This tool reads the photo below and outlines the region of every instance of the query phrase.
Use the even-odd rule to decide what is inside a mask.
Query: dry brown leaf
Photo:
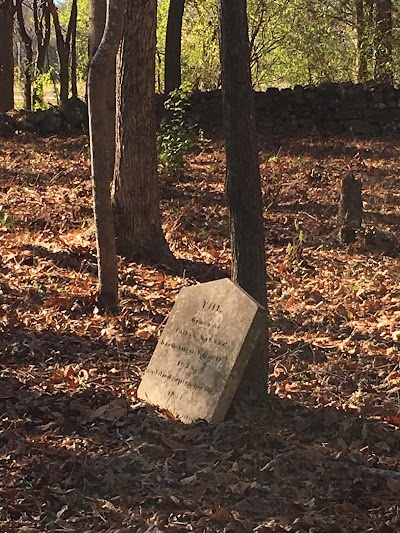
[[[88,414],[88,420],[94,420],[97,418],[114,422],[126,415],[127,411],[127,405],[125,399],[116,399],[111,402],[96,409],[92,411]]]
[[[399,494],[400,496],[400,479],[398,478],[389,478],[387,481],[387,485],[390,491],[396,494]]]
[[[230,522],[234,519],[233,518],[231,510],[225,507],[219,507],[210,515],[210,519],[215,521],[225,523]]]

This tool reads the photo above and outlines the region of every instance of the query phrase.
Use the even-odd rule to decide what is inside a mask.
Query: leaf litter
[[[239,407],[229,419],[214,427],[201,422],[186,426],[136,399],[137,386],[181,286],[229,275],[230,252],[228,215],[224,195],[224,159],[221,141],[215,140],[206,150],[190,154],[185,175],[179,179],[161,178],[162,208],[167,239],[182,268],[132,263],[120,258],[121,310],[118,316],[102,316],[95,306],[96,270],[87,139],[83,137],[46,138],[22,135],[0,142],[1,173],[0,204],[13,224],[0,226],[0,530],[10,532],[62,531],[141,532],[187,531],[204,532],[392,532],[400,530],[400,316],[399,151],[397,139],[260,138],[260,163],[264,196],[268,285],[271,319],[270,396],[262,407]],[[366,230],[354,245],[343,248],[335,238],[335,220],[341,177],[350,170],[362,180]]]

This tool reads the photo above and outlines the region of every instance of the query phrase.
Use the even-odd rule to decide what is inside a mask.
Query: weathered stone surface
[[[341,191],[338,214],[338,225],[339,231],[338,236],[342,243],[349,244],[354,243],[361,228],[363,215],[362,194],[362,186],[360,181],[356,179],[354,175],[350,171],[342,180]]]
[[[396,113],[391,113],[400,103],[400,89],[389,84],[370,82],[363,84],[355,84],[351,82],[339,83],[326,82],[318,86],[311,85],[303,87],[298,85],[291,89],[268,88],[266,92],[254,92],[255,113],[258,124],[264,132],[266,122],[272,133],[292,134],[301,131],[316,131],[321,133],[350,132],[357,134],[379,135],[383,133],[400,130],[400,116]],[[222,113],[221,101],[220,91],[212,91],[208,93],[198,93],[191,98],[192,110],[198,124],[205,128],[211,124],[221,124]]]
[[[11,116],[4,114],[0,114],[0,137],[8,137],[12,136],[15,132],[15,122],[12,118]]]
[[[138,398],[168,410],[184,422],[189,423],[201,418],[210,422],[218,422],[223,420],[238,386],[253,349],[262,330],[265,326],[265,310],[246,293],[228,278],[182,289],[178,297],[138,390]]]
[[[60,109],[65,121],[72,129],[76,129],[78,130],[83,129],[84,132],[88,132],[89,127],[88,110],[87,104],[83,101],[77,97],[71,97]]]

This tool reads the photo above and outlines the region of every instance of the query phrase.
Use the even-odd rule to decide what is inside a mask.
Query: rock
[[[8,137],[12,136],[15,132],[15,121],[8,115],[4,114],[0,114],[0,137]]]
[[[88,113],[88,108],[86,103],[77,97],[71,97],[60,109],[63,117],[66,123],[73,129],[80,129],[87,133],[89,128]]]
[[[63,118],[61,113],[59,109],[54,107],[48,108],[50,109],[42,110],[37,112],[39,120],[37,124],[38,131],[42,135],[49,135],[58,133],[61,129],[63,124]]]

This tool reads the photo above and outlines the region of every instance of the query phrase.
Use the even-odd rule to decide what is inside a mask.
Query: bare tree
[[[219,0],[219,14],[221,38],[221,61],[223,106],[225,133],[226,170],[226,192],[229,206],[232,253],[232,279],[236,282],[261,305],[267,309],[263,213],[261,186],[254,118],[254,106],[250,67],[250,52],[246,6],[246,0]],[[266,330],[250,360],[238,396],[246,396],[250,393],[258,397],[266,396],[267,386],[266,348],[267,344]]]
[[[115,80],[110,79],[114,71],[115,59],[122,35],[125,6],[125,0],[108,0],[104,32],[90,65],[88,85],[90,135],[91,143],[91,156],[93,191],[97,247],[99,280],[98,299],[101,308],[115,313],[118,307],[118,284],[117,261],[110,190],[110,184],[114,166],[114,144],[109,144],[107,135],[103,134],[114,120],[113,110],[108,108],[107,103],[115,86]]]

